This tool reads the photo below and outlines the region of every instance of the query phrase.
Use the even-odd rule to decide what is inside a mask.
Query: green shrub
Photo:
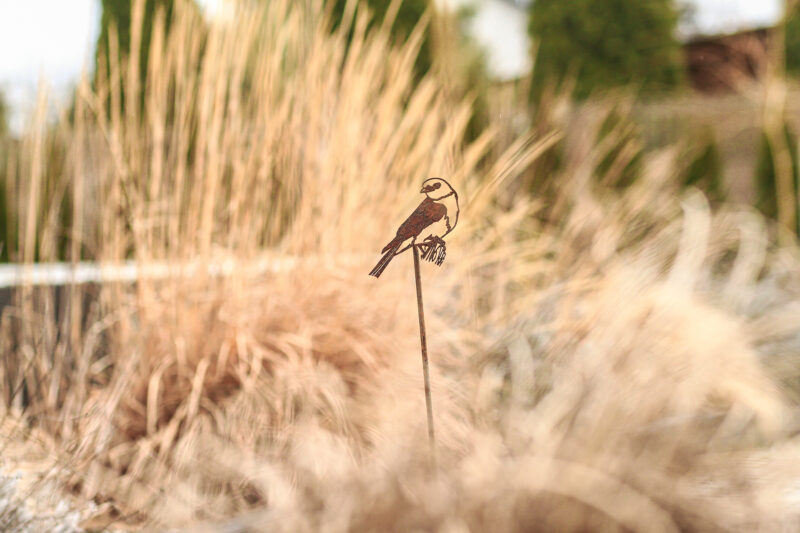
[[[131,18],[132,0],[101,0],[102,13],[101,18],[101,26],[96,48],[96,69],[95,76],[101,70],[108,73],[110,68],[109,55],[110,45],[109,41],[111,27],[115,28],[117,34],[118,50],[121,57],[125,57],[130,53],[131,41]],[[139,80],[143,86],[146,80],[151,36],[156,14],[160,8],[164,10],[166,26],[170,25],[175,0],[145,0],[141,34],[139,73]]]
[[[544,87],[550,84],[560,84],[566,79],[575,78],[574,95],[578,98],[588,97],[593,91],[635,84],[648,91],[659,91],[674,88],[682,82],[682,58],[680,46],[675,36],[678,13],[671,0],[535,0],[530,11],[529,30],[536,50],[533,74],[532,93],[537,100]]]
[[[796,75],[800,75],[800,3],[795,3],[794,8],[790,8],[791,12],[786,21],[785,35],[786,57],[786,64],[787,72]]]
[[[403,0],[400,5],[392,27],[392,32],[395,37],[403,40],[408,37],[430,6],[430,0]],[[415,63],[415,68],[419,76],[424,75],[431,68],[433,57],[431,31],[429,26],[425,32],[418,57]],[[367,5],[372,15],[370,24],[379,23],[384,20],[391,2],[384,0],[362,0],[362,3]],[[332,29],[336,29],[341,25],[345,10],[347,0],[333,0],[332,19]]]
[[[8,107],[5,96],[1,91],[0,94],[0,140],[4,139],[8,134]]]
[[[699,149],[690,154],[691,160],[685,172],[684,182],[685,186],[695,186],[702,190],[711,201],[718,201],[724,199],[723,173],[721,156],[711,128],[706,128],[699,136],[697,143]]]
[[[763,214],[774,219],[778,219],[778,197],[773,152],[773,148],[766,133],[761,133],[760,147],[755,176],[756,183],[757,207]],[[796,221],[800,224],[800,206],[798,202],[798,152],[797,137],[787,124],[784,128],[785,141],[788,147],[792,163],[792,176],[795,217]],[[791,228],[800,236],[800,225],[796,224],[796,228]]]
[[[595,171],[596,178],[599,183],[619,189],[629,186],[641,175],[643,155],[642,135],[639,128],[625,109],[615,106],[610,108],[600,124],[595,143],[598,151],[598,161]]]
[[[465,29],[466,23],[475,13],[472,5],[461,6],[455,13],[437,13],[438,17],[454,17],[445,23],[453,23],[458,38],[447,44],[454,47],[443,56],[440,47],[438,61],[447,63],[448,70],[452,69],[451,87],[461,94],[469,93],[473,98],[473,110],[469,123],[466,138],[471,141],[478,137],[488,122],[489,107],[487,94],[489,83],[482,49],[468,36]],[[391,27],[391,32],[395,41],[404,41],[418,25],[423,16],[432,8],[431,0],[402,0]],[[434,29],[430,22],[423,32],[419,53],[415,61],[415,71],[418,79],[428,73],[434,63],[433,33]],[[371,15],[368,29],[384,20],[391,2],[383,0],[360,0],[360,8],[367,7]],[[332,0],[332,30],[336,30],[342,25],[347,0]],[[352,26],[349,33],[352,37]]]
[[[9,249],[11,246],[11,241],[15,236],[10,225],[10,217],[8,207],[9,198],[7,198],[7,175],[8,169],[7,160],[8,154],[12,141],[8,134],[8,108],[4,95],[0,92],[0,262],[7,262],[9,257]]]

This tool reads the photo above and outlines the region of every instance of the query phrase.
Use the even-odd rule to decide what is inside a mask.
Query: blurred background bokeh
[[[0,423],[0,530],[18,531],[184,530],[193,531],[794,531],[800,529],[800,95],[800,2],[783,0],[31,0],[0,3]],[[440,469],[429,471],[413,282],[408,257],[397,258],[378,282],[366,275],[396,227],[417,204],[419,184],[430,176],[446,177],[460,193],[462,213],[442,268],[423,264]]]

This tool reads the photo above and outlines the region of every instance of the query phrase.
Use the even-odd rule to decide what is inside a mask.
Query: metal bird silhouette
[[[396,235],[381,251],[383,255],[369,274],[375,277],[379,277],[394,257],[414,246],[418,247],[422,253],[422,258],[440,265],[444,262],[446,250],[443,238],[454,229],[458,221],[459,212],[458,195],[451,185],[442,178],[429,178],[423,182],[420,192],[426,196],[416,209],[401,225],[398,229]],[[416,242],[426,229],[431,230],[421,243]],[[400,247],[410,239],[410,243],[405,248]]]

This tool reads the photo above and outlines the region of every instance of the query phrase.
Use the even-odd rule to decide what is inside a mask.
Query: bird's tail
[[[378,278],[389,264],[398,248],[402,245],[402,239],[398,242],[393,241],[383,249],[384,254],[369,274],[377,278]]]

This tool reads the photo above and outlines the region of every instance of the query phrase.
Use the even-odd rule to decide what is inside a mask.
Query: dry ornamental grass
[[[67,288],[58,299],[49,289],[24,287],[1,321],[5,461],[43,473],[85,517],[85,527],[193,531],[508,531],[789,531],[797,529],[800,470],[795,430],[800,323],[798,249],[774,245],[766,224],[755,214],[725,206],[713,213],[699,193],[678,190],[675,151],[646,155],[641,178],[626,188],[615,187],[623,164],[595,180],[594,170],[611,148],[594,140],[604,117],[588,113],[567,129],[556,111],[549,129],[519,136],[497,117],[472,141],[465,137],[472,101],[452,92],[434,70],[415,82],[413,65],[426,20],[404,43],[392,43],[386,25],[369,30],[362,10],[332,35],[321,3],[277,0],[255,7],[242,5],[229,17],[209,24],[179,1],[168,33],[157,19],[144,87],[135,61],[113,59],[94,85],[80,83],[71,113],[48,125],[44,100],[7,164],[7,189],[19,221],[20,262],[55,260],[64,235],[71,260],[164,262],[232,265],[233,275],[217,276],[200,268],[191,275]],[[379,282],[366,275],[390,232],[416,204],[417,183],[432,175],[446,176],[461,193],[462,215],[442,269],[423,264],[439,460],[438,473],[427,470],[425,421],[410,256],[396,259]],[[531,165],[556,142],[563,148],[563,168],[555,175],[531,174]],[[289,257],[293,260],[264,274],[247,268],[255,260]],[[143,2],[134,2],[132,56],[137,55]],[[519,186],[532,180],[549,193],[532,196]]]

